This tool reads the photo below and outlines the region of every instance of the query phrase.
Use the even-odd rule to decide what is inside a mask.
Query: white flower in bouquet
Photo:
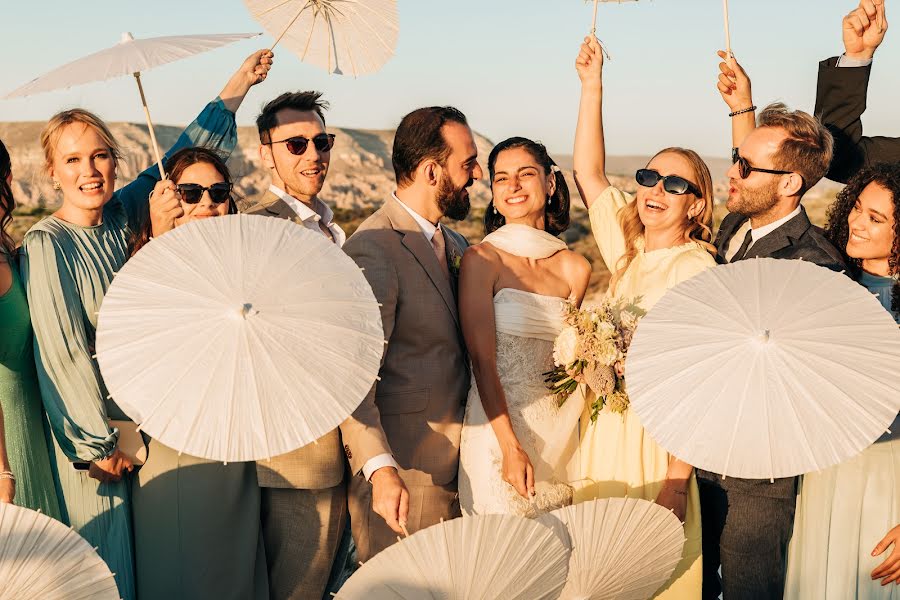
[[[553,355],[555,364],[561,366],[566,365],[570,365],[578,359],[578,353],[579,337],[577,328],[570,326],[563,329],[558,336],[555,342]]]
[[[620,358],[619,348],[615,339],[609,339],[596,346],[596,351],[592,358],[600,365],[611,366]]]

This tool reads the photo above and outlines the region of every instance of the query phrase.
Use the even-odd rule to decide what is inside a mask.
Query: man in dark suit
[[[864,137],[861,117],[866,109],[867,90],[874,54],[884,39],[888,27],[885,10],[885,0],[862,0],[857,8],[843,18],[843,36],[845,54],[820,62],[815,114],[834,136],[835,142],[834,158],[826,177],[844,184],[862,168],[880,162],[900,162],[900,138]]]
[[[722,222],[715,242],[720,262],[726,263],[758,257],[805,260],[835,270],[844,270],[841,254],[824,237],[822,230],[812,224],[800,202],[804,194],[824,176],[832,156],[832,138],[826,129],[809,114],[798,111],[791,112],[782,104],[772,104],[759,115],[757,128],[746,137],[734,154],[735,162],[729,171],[730,188],[727,206],[729,213]],[[751,480],[728,477],[698,469],[697,477],[700,490],[703,536],[704,572],[703,599],[716,599],[722,591],[727,600],[781,598],[784,586],[786,551],[793,524],[797,479]],[[721,583],[717,574],[721,564]]]

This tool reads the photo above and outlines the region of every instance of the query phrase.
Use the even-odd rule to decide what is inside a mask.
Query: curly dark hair
[[[850,272],[855,279],[859,277],[862,271],[862,261],[847,256],[846,248],[850,233],[848,219],[860,195],[867,186],[874,183],[888,191],[891,195],[894,206],[893,216],[894,220],[894,238],[890,256],[888,260],[891,275],[897,276],[900,272],[900,164],[892,164],[882,163],[863,169],[849,181],[847,186],[841,191],[827,213],[826,236],[843,255]],[[892,296],[892,310],[900,312],[900,282],[894,285]]]
[[[548,200],[545,216],[545,230],[556,237],[568,229],[570,222],[570,193],[564,175],[549,155],[546,147],[542,144],[523,137],[512,137],[496,145],[491,152],[488,159],[488,166],[491,182],[493,182],[497,158],[503,151],[520,148],[526,150],[543,169],[546,174],[554,173],[556,186],[554,194]],[[492,199],[486,209],[484,217],[485,235],[489,234],[506,224],[503,215],[494,212],[494,204]]]
[[[11,160],[10,155],[2,141],[0,141],[0,246],[11,254],[15,251],[15,245],[10,234],[6,230],[12,220],[12,213],[16,205],[8,179],[11,173]]]

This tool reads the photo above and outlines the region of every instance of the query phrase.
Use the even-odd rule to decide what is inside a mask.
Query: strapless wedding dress
[[[502,456],[499,444],[484,411],[474,377],[471,383],[461,438],[458,490],[461,507],[465,514],[508,513],[531,517],[572,503],[573,491],[567,480],[560,451],[577,437],[577,428],[571,418],[561,418],[561,410],[545,385],[543,374],[553,368],[553,344],[563,325],[562,312],[564,303],[562,299],[504,287],[494,297],[498,372],[504,391],[513,428],[535,469],[535,495],[531,500],[521,497],[502,477]],[[579,402],[578,395],[573,395],[566,404]]]

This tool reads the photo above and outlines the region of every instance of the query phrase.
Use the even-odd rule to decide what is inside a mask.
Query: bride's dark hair
[[[545,231],[555,236],[560,234],[568,229],[570,221],[570,194],[564,175],[549,155],[546,148],[543,144],[521,137],[512,137],[496,145],[491,152],[488,159],[488,166],[491,183],[493,182],[496,160],[501,153],[507,150],[520,148],[526,150],[544,170],[545,174],[554,173],[556,186],[554,194],[549,197],[545,210]],[[493,199],[487,206],[484,218],[485,236],[505,225],[505,217],[494,210]]]

